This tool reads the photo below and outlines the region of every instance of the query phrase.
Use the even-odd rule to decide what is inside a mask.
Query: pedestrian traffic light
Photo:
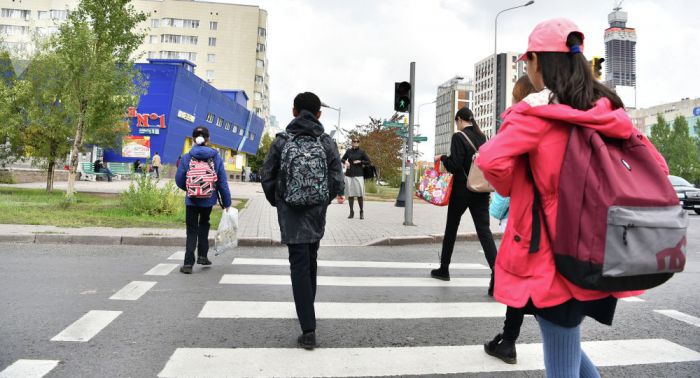
[[[604,58],[600,57],[593,57],[591,63],[591,67],[593,75],[596,80],[600,80],[602,77],[602,64],[605,60]]]
[[[411,84],[405,81],[403,82],[396,82],[395,87],[394,110],[398,112],[408,112],[410,107],[411,98],[410,96],[411,88]]]

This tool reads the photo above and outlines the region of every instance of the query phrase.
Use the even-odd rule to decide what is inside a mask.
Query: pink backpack
[[[191,157],[186,175],[186,192],[188,197],[193,198],[209,198],[216,192],[216,183],[218,178],[214,164],[214,160],[211,158],[207,160],[199,160],[193,157]]]
[[[662,169],[638,133],[625,140],[608,138],[589,128],[572,126],[559,180],[557,220],[557,234],[552,245],[557,271],[574,284],[587,289],[607,291],[643,290],[657,286],[668,280],[673,274],[685,269],[686,231],[689,222],[687,213],[681,208],[676,193]],[[533,211],[533,244],[539,244],[539,211]],[[536,190],[535,201],[539,207],[539,197]],[[531,252],[538,250],[536,245],[531,247]]]

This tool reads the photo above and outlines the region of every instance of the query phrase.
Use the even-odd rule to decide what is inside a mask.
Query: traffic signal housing
[[[605,60],[604,58],[600,57],[593,57],[591,61],[591,67],[593,75],[596,80],[601,80],[602,76],[602,65]]]
[[[411,100],[410,94],[411,92],[411,84],[405,81],[403,82],[396,82],[395,85],[394,110],[398,112],[409,112]]]

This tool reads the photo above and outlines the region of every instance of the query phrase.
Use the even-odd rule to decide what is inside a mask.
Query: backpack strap
[[[531,212],[532,214],[532,226],[530,242],[529,253],[535,253],[539,251],[541,242],[542,228],[543,221],[545,225],[545,229],[547,228],[546,219],[544,213],[544,209],[542,206],[541,198],[535,182],[534,177],[529,160],[529,155],[525,155],[528,159],[527,166],[527,174],[533,185],[533,203]],[[547,231],[547,234],[551,235],[552,234]]]
[[[458,131],[458,133],[462,135],[467,141],[475,151],[476,152],[478,152],[478,149],[468,136],[462,131]]]

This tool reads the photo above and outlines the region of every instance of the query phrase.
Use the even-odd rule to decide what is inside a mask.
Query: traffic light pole
[[[405,184],[405,202],[404,217],[405,215],[404,225],[413,226],[413,197],[415,188],[414,169],[414,152],[413,154],[414,136],[415,84],[415,62],[410,62],[410,83],[411,87],[410,92],[410,98],[409,121],[408,129],[407,152],[409,164],[409,174]]]

